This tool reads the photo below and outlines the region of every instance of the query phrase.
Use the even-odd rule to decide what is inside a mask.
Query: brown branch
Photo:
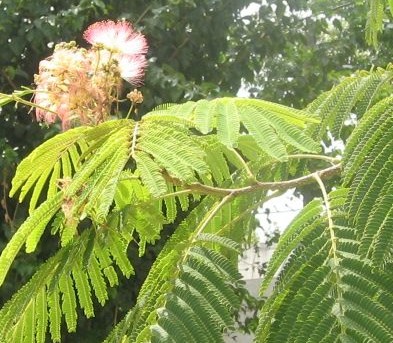
[[[151,4],[149,5],[148,5],[142,13],[137,19],[134,23],[135,26],[139,24],[140,20],[141,22],[142,20],[151,9],[152,9],[153,5]]]
[[[1,70],[1,73],[2,75],[6,80],[9,84],[14,90],[18,88],[11,78],[9,76],[5,71],[6,70]]]
[[[190,38],[191,37],[186,37],[180,45],[176,47],[175,48],[170,57],[169,56],[169,60],[171,60],[175,58],[183,46],[187,44],[189,42]]]
[[[195,183],[184,185],[185,188],[198,193],[209,195],[222,196],[232,195],[233,196],[237,196],[262,190],[279,190],[284,191],[292,188],[306,185],[315,182],[315,177],[317,176],[321,179],[328,179],[340,173],[341,171],[341,163],[328,168],[291,180],[276,182],[261,182],[257,181],[251,185],[234,189],[213,187],[199,183]]]

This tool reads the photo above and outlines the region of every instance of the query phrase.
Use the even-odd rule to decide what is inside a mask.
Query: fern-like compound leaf
[[[328,230],[326,217],[308,216],[309,208],[303,210],[298,219],[298,223],[304,223],[302,230],[308,230],[281,270],[273,292],[262,307],[256,340],[266,342],[353,342],[366,341],[383,342],[392,340],[393,335],[392,314],[392,298],[389,285],[393,276],[390,270],[386,270],[373,268],[371,260],[362,258],[358,253],[359,242],[357,238],[357,230],[343,226],[334,226]],[[345,198],[351,196],[346,189],[330,193],[330,204],[333,222],[347,223],[345,208],[346,204]],[[331,239],[330,229],[333,229],[336,237],[334,242]],[[285,240],[278,247],[282,244],[287,245]],[[332,247],[332,241],[337,245]]]
[[[61,334],[60,330],[61,326],[61,315],[60,298],[59,293],[57,287],[55,287],[48,296],[49,314],[49,325],[51,337],[53,342],[60,342],[61,340]]]
[[[60,166],[61,160],[68,158],[68,149],[76,146],[78,141],[83,141],[85,132],[89,129],[84,127],[80,127],[58,135],[47,141],[34,150],[32,153],[19,164],[14,178],[13,178],[10,196],[12,196],[20,189],[19,201],[23,201],[28,192],[35,186],[33,195],[30,206],[31,213],[34,209],[45,184],[48,181],[50,189],[57,189],[57,181],[60,176],[67,177],[70,169],[66,167],[62,174],[60,172]],[[48,179],[51,174],[53,174],[50,183]],[[68,164],[72,163],[70,160]]]
[[[58,210],[61,204],[63,196],[60,191],[55,197],[47,200],[38,207],[26,221],[22,224],[1,253],[0,258],[0,285],[2,284],[6,276],[11,265],[22,246],[26,243],[26,249],[29,253],[34,250],[41,235],[47,224]]]
[[[344,183],[351,188],[347,203],[350,221],[357,229],[360,242],[359,249],[359,254],[364,257],[370,258],[377,266],[383,266],[391,260],[391,250],[393,246],[391,239],[392,235],[391,225],[393,208],[392,204],[393,174],[393,131],[392,126],[393,122],[391,114],[392,98],[390,97],[378,103],[367,112],[349,140],[348,149],[344,156]]]
[[[62,312],[65,313],[65,319],[67,326],[69,332],[75,332],[76,330],[77,321],[76,302],[76,298],[73,283],[72,277],[64,274],[59,278],[59,288],[62,295]]]
[[[315,140],[325,137],[328,129],[336,139],[341,138],[341,132],[347,120],[354,111],[357,115],[358,121],[378,98],[378,91],[383,87],[389,84],[393,76],[391,64],[385,69],[379,68],[370,72],[363,71],[359,72],[353,76],[346,78],[331,90],[321,95],[306,108],[311,112],[318,115],[321,119],[321,124],[312,126],[307,129]]]
[[[320,200],[316,199],[305,206],[300,215],[295,218],[280,238],[279,244],[274,251],[269,263],[268,268],[264,276],[260,289],[260,294],[263,295],[271,283],[273,278],[279,270],[279,269],[293,250],[298,247],[301,242],[315,227],[314,225],[310,225],[310,223],[317,220],[322,211],[322,204]]]
[[[190,214],[163,248],[140,292],[136,306],[115,329],[105,342],[115,342],[123,340],[133,342],[143,342],[149,340],[156,342],[187,340],[201,342],[223,342],[223,332],[233,326],[233,314],[240,305],[239,295],[236,291],[236,287],[241,287],[241,277],[237,269],[237,258],[239,251],[239,244],[227,237],[231,231],[228,227],[224,228],[220,225],[211,225],[203,220],[213,221],[217,217],[219,222],[232,223],[238,230],[244,230],[243,223],[250,217],[255,204],[254,197],[240,199],[222,206],[207,196]],[[211,219],[209,214],[214,210],[215,214]],[[224,235],[217,235],[218,229]],[[197,232],[202,226],[204,231]]]
[[[77,302],[87,317],[93,316],[93,290],[98,301],[103,305],[108,298],[107,285],[103,275],[107,277],[111,286],[118,284],[116,271],[113,267],[114,260],[110,256],[118,254],[112,252],[113,247],[103,244],[107,240],[106,235],[95,235],[95,229],[90,228],[77,237],[72,243],[60,249],[57,253],[41,266],[28,283],[19,290],[4,306],[0,311],[0,336],[6,342],[14,342],[17,338],[21,342],[29,341],[36,342],[45,342],[48,329],[53,341],[60,341],[61,335],[61,324],[64,317],[68,332],[76,331],[77,319]],[[120,235],[123,229],[118,228]]]
[[[219,141],[227,147],[236,147],[244,127],[248,133],[252,134],[260,148],[269,155],[279,160],[285,159],[286,151],[286,145],[293,146],[303,151],[314,152],[319,151],[319,145],[300,130],[308,125],[320,122],[317,118],[306,111],[302,111],[261,100],[232,98],[221,98],[210,101],[202,100],[195,103],[191,101],[181,105],[174,105],[151,112],[144,117],[146,121],[158,121],[165,118],[182,118],[191,122],[190,126],[194,126],[204,134],[208,134],[216,130]]]

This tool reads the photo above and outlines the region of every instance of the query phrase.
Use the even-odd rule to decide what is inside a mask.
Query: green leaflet
[[[382,31],[383,27],[383,23],[385,4],[385,0],[371,0],[369,3],[369,10],[367,15],[366,30],[366,39],[369,45],[373,45],[376,49],[378,42],[378,34]]]
[[[148,154],[141,152],[135,158],[138,168],[140,172],[141,178],[144,184],[149,190],[153,196],[158,196],[164,194],[166,191],[166,182],[161,174],[161,170],[159,166],[150,158]]]
[[[111,229],[108,233],[107,242],[111,254],[114,260],[122,272],[126,277],[130,277],[135,272],[127,256],[126,251],[128,244],[124,239],[120,238],[115,230]]]
[[[103,306],[108,299],[108,295],[106,289],[106,284],[99,265],[96,258],[93,256],[90,258],[88,272],[90,280],[96,296],[100,304]]]
[[[329,234],[326,233],[326,220],[307,214],[314,206],[310,203],[293,222],[303,225],[301,242],[296,248],[280,273],[273,293],[262,307],[257,335],[258,341],[271,342],[297,342],[336,341],[341,342],[370,340],[381,343],[392,339],[393,331],[389,285],[393,276],[391,271],[373,268],[369,260],[365,262],[357,253],[359,242],[356,238],[356,231],[348,227],[333,226],[337,239],[337,253],[341,261],[337,270],[330,257],[331,251]],[[345,201],[348,191],[340,190],[330,194],[333,222],[345,222]],[[273,257],[271,264],[276,262],[278,257]],[[306,228],[313,228],[305,233]],[[280,247],[284,243],[279,243],[278,252]],[[288,230],[293,230],[294,224]]]
[[[63,199],[63,195],[60,191],[55,197],[47,200],[39,206],[25,222],[21,226],[14,235],[2,252],[0,256],[0,285],[2,284],[14,259],[24,243],[26,242],[26,250],[29,252],[34,251],[40,237],[47,224],[59,208]]]
[[[62,192],[58,192],[53,198],[49,198],[48,200],[41,204],[39,208],[33,212],[31,216],[22,225],[18,230],[14,236],[18,237],[22,235],[29,229],[30,232],[26,238],[26,252],[32,252],[35,250],[38,243],[48,223],[53,216],[59,209],[64,198],[64,194]],[[6,250],[9,245],[12,250],[13,238],[8,244]],[[1,256],[0,259],[1,262]]]
[[[348,150],[344,155],[344,183],[350,187],[350,191],[347,203],[350,222],[358,229],[359,249],[359,254],[364,257],[370,258],[375,265],[382,266],[390,259],[392,245],[391,241],[392,235],[391,225],[392,219],[392,199],[391,195],[393,180],[392,166],[393,156],[393,145],[392,141],[393,135],[391,110],[393,98],[389,97],[378,103],[367,112],[351,136],[348,143]]]
[[[204,99],[196,103],[195,114],[195,124],[198,129],[204,134],[208,134],[212,130],[215,125],[215,113],[217,112],[217,108],[218,102],[210,101]]]
[[[240,125],[240,118],[239,111],[232,99],[227,101],[218,101],[216,106],[217,114],[217,135],[220,142],[229,147],[233,147],[237,145],[239,135]]]
[[[168,118],[180,118],[191,122],[190,126],[194,126],[204,134],[211,133],[216,128],[218,140],[228,147],[238,146],[238,141],[241,136],[241,124],[245,125],[249,133],[253,134],[256,141],[262,150],[279,160],[285,158],[286,152],[285,145],[293,145],[303,151],[318,151],[318,144],[306,136],[301,130],[311,124],[319,123],[319,120],[308,112],[295,109],[261,100],[232,98],[222,98],[209,101],[203,100],[194,103],[190,102],[180,105],[174,105],[151,112],[144,117],[146,121],[168,120]],[[288,133],[287,128],[291,128]]]
[[[59,280],[59,289],[62,295],[62,312],[65,313],[65,319],[67,326],[68,332],[75,332],[76,330],[77,321],[76,302],[76,298],[73,283],[71,276],[63,274]]]
[[[57,287],[48,295],[49,316],[49,320],[50,324],[49,325],[51,337],[53,342],[60,342],[61,340],[61,335],[60,331],[61,323],[61,316],[60,299]]]
[[[60,341],[61,324],[64,317],[68,332],[76,331],[77,317],[77,302],[84,311],[87,317],[93,316],[93,296],[91,291],[93,289],[98,301],[103,305],[108,298],[107,287],[103,274],[107,277],[111,285],[117,284],[117,275],[113,267],[113,260],[111,256],[117,255],[117,251],[113,252],[113,246],[104,244],[108,238],[101,235],[90,235],[96,230],[92,228],[85,231],[70,244],[60,249],[57,253],[41,266],[28,283],[19,290],[4,306],[0,311],[0,337],[5,337],[7,342],[11,342],[27,334],[32,337],[37,336],[35,342],[44,342],[48,328],[54,341]],[[92,240],[93,248],[89,249]]]
[[[46,331],[48,322],[47,303],[47,299],[46,295],[45,288],[41,288],[36,298],[36,303],[35,307],[36,307],[37,322],[36,341],[38,343],[45,343]]]
[[[280,238],[279,242],[269,262],[268,268],[264,276],[260,289],[260,294],[262,297],[270,284],[273,278],[281,266],[293,250],[298,247],[299,243],[316,227],[314,225],[310,225],[310,222],[315,221],[320,215],[322,211],[322,204],[320,200],[316,199],[307,204],[306,206],[302,211],[292,222],[288,227]]]
[[[206,225],[204,232],[195,237],[196,226],[201,225],[203,221],[219,203],[207,197],[190,214],[163,248],[140,292],[136,306],[116,328],[105,342],[116,342],[124,340],[128,342],[141,342],[148,340],[160,342],[166,339],[187,339],[191,342],[222,342],[222,329],[233,325],[233,319],[231,313],[239,304],[239,299],[232,287],[228,286],[228,282],[239,287],[240,276],[236,268],[237,258],[232,259],[234,253],[237,257],[239,245],[225,236],[230,231],[226,228],[222,232],[224,236],[218,236],[212,226]],[[217,212],[216,216],[223,218],[233,224],[239,231],[243,230],[243,223],[247,221],[255,205],[253,197],[245,198],[226,204],[234,207]],[[176,336],[174,327],[181,331]],[[221,226],[216,226],[216,230],[221,230]]]
[[[35,340],[36,328],[36,321],[35,304],[34,300],[29,303],[27,312],[25,314],[23,332],[24,330],[24,338],[26,342],[34,342]]]
[[[68,153],[68,149],[74,147],[77,142],[84,139],[84,133],[90,128],[80,127],[60,134],[47,141],[34,150],[32,153],[19,164],[14,178],[12,182],[12,188],[9,195],[12,196],[20,189],[19,201],[21,202],[34,185],[38,182],[37,190],[34,191],[33,202],[30,206],[30,211],[33,210],[46,181],[43,177],[47,177],[54,172],[54,176],[49,185],[50,188],[57,188],[57,176],[60,176],[59,164],[61,160],[67,158]],[[70,171],[67,167],[64,176]],[[53,172],[53,168],[57,169]]]
[[[176,198],[173,196],[168,196],[164,198],[165,210],[166,221],[169,223],[173,223],[177,216],[177,209]],[[173,193],[174,190],[172,185],[168,183],[167,185],[169,194]]]
[[[267,119],[273,117],[282,119],[285,122],[296,127],[304,129],[310,124],[316,124],[320,123],[320,119],[314,114],[282,105],[258,99],[236,99],[236,103],[244,114],[245,116],[247,112],[242,110],[244,108],[253,108],[266,114]]]
[[[268,120],[263,116],[259,115],[253,116],[247,115],[243,117],[243,122],[248,131],[250,135],[252,135],[259,147],[269,155],[273,157],[278,160],[282,161],[286,159],[287,153],[284,145],[279,138],[274,129],[270,124]],[[258,114],[253,111],[252,113]]]
[[[347,185],[351,182],[353,178],[361,166],[365,163],[368,156],[376,144],[385,144],[389,143],[389,131],[393,123],[391,112],[393,105],[393,97],[388,97],[378,103],[368,111],[352,133],[348,141],[343,158],[345,173],[344,184]]]
[[[30,200],[29,209],[29,213],[33,213],[31,212],[38,206],[36,206],[44,186],[52,170],[48,169],[47,170],[43,172],[37,181],[33,189],[33,192]]]
[[[331,90],[322,94],[307,107],[307,110],[318,115],[321,119],[321,124],[310,126],[307,130],[315,140],[324,138],[328,129],[330,130],[335,138],[340,138],[341,132],[345,124],[345,120],[347,120],[353,111],[357,114],[359,120],[378,97],[378,91],[384,86],[389,84],[393,76],[392,69],[390,65],[386,69],[378,68],[372,72],[361,71],[353,76],[346,78]]]
[[[206,136],[203,142],[205,145],[204,149],[206,154],[206,161],[209,167],[212,176],[215,182],[219,185],[231,178],[230,177],[230,172],[229,168],[228,163],[224,155],[227,150],[225,146],[214,137],[210,136]]]
[[[85,206],[85,211],[95,218],[95,222],[103,222],[109,212],[109,208],[112,204],[119,176],[129,158],[129,148],[131,136],[131,128],[120,129],[117,135],[113,135],[113,140],[108,139],[108,141],[104,144],[108,145],[113,144],[114,152],[98,175],[92,175],[96,180],[89,195],[89,199]]]
[[[138,139],[135,147],[136,151],[136,158],[140,151],[144,152],[150,155],[161,168],[166,170],[169,175],[180,180],[189,181],[195,180],[195,173],[200,174],[207,174],[208,168],[204,160],[204,151],[201,149],[199,141],[188,133],[187,127],[174,124],[171,126],[165,126],[161,123],[157,121],[143,121],[140,126]]]

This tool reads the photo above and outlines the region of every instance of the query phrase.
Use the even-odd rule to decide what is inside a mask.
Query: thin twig
[[[230,193],[225,196],[220,202],[217,206],[213,207],[211,211],[209,211],[207,216],[201,223],[198,228],[195,232],[194,236],[195,238],[199,236],[201,234],[208,224],[214,217],[222,207],[234,197],[234,195]]]
[[[257,209],[261,206],[261,201],[265,202],[278,196],[284,193],[283,191],[277,191],[279,190],[275,191],[269,195],[267,195],[262,199],[251,206],[230,221],[225,224],[217,231],[216,232],[217,235],[221,235],[226,229],[234,224],[238,221],[240,220],[251,212]]]
[[[142,13],[137,19],[134,23],[134,24],[136,27],[139,23],[144,17],[151,9],[153,5],[151,3],[150,5],[146,7],[144,11]]]
[[[185,250],[181,259],[182,260],[179,264],[179,265],[183,265],[185,260],[188,256],[190,251],[194,244],[198,236],[201,234],[208,224],[225,204],[230,201],[233,197],[233,194],[227,194],[217,205],[212,207],[206,214],[204,218],[199,224],[195,231],[193,232],[192,237],[191,243],[187,249]]]
[[[248,165],[242,157],[237,151],[236,149],[231,148],[230,150],[235,154],[237,158],[243,166],[247,173],[250,179],[255,180],[255,176],[250,169]]]
[[[292,155],[288,155],[287,157],[290,159],[312,159],[323,160],[333,164],[339,163],[342,160],[339,158],[335,157],[331,157],[322,155],[304,154],[296,154]]]
[[[135,151],[136,143],[139,127],[139,122],[135,122],[135,126],[134,128],[132,140],[131,153],[132,158],[135,159]]]
[[[186,194],[190,194],[194,191],[191,189],[184,189],[182,190],[170,193],[164,194],[163,195],[156,198],[154,199],[158,200],[165,199],[163,198],[173,197]]]

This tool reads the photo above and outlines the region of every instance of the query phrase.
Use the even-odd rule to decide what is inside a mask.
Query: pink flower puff
[[[63,130],[80,125],[96,125],[110,118],[111,110],[121,90],[122,79],[126,80],[136,86],[142,83],[147,62],[146,57],[148,46],[146,40],[142,34],[135,32],[131,24],[124,22],[103,21],[93,24],[85,31],[84,36],[87,41],[93,45],[89,50],[77,47],[75,42],[56,44],[53,55],[39,63],[39,72],[35,77],[36,90],[35,99],[37,120],[49,124],[61,119]]]
[[[109,20],[95,23],[89,26],[84,33],[85,40],[99,49],[102,48],[110,52],[110,58],[118,60],[121,77],[127,81],[135,85],[141,85],[144,74],[144,70],[147,66],[146,55],[148,49],[148,45],[144,36],[138,32],[134,31],[133,27],[130,23],[123,21],[114,22]],[[102,56],[105,60],[109,55],[101,51]]]

